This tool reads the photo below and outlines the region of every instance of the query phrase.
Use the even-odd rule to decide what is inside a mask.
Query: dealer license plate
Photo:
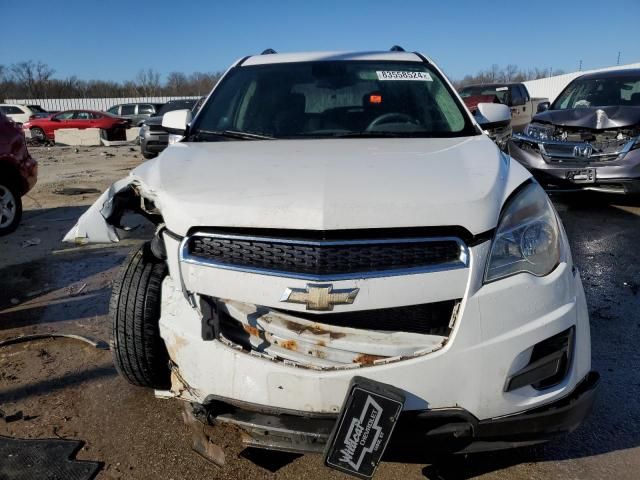
[[[337,422],[328,444],[325,454],[325,465],[366,480],[373,476],[387,446],[404,405],[405,398],[403,392],[397,388],[361,377],[354,377]]]
[[[580,169],[578,170],[570,170],[566,172],[566,179],[574,183],[594,183],[596,180],[596,169]]]

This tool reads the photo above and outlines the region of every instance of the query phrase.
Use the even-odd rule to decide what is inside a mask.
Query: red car
[[[22,206],[21,197],[27,193],[35,184],[37,179],[37,163],[30,155],[27,149],[24,135],[20,127],[2,113],[0,113],[0,236],[11,232],[16,229],[20,221],[22,213]]]
[[[70,110],[60,112],[44,118],[35,118],[23,124],[23,129],[31,131],[31,137],[39,140],[43,140],[47,139],[54,140],[54,134],[55,130],[65,128],[75,128],[79,129],[96,128],[106,130],[123,129],[129,126],[129,120],[117,117],[105,112],[86,110]]]

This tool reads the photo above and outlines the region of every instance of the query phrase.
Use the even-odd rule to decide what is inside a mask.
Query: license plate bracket
[[[566,173],[566,179],[574,183],[595,183],[596,179],[596,171],[593,167],[584,169],[568,170]]]
[[[326,466],[363,479],[372,478],[387,446],[404,406],[405,396],[401,389],[362,377],[355,376],[352,380],[338,419],[327,445],[324,458]]]

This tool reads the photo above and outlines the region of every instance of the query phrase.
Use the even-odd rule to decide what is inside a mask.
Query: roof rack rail
[[[268,48],[261,52],[261,55],[275,54],[277,53],[274,49]]]
[[[398,45],[395,45],[391,47],[390,51],[397,52],[405,52],[405,49]]]

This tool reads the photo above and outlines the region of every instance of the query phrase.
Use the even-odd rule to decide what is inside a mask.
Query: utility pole
[[[621,53],[619,50],[617,58],[617,65],[620,65],[620,59]]]

